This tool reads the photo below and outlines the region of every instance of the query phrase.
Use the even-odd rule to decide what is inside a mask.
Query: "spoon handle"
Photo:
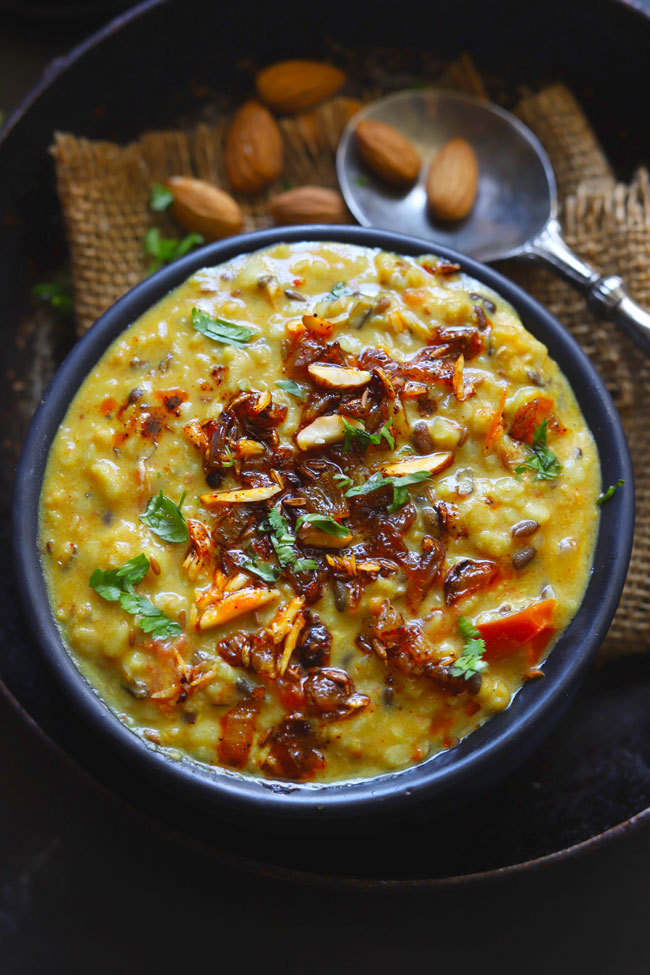
[[[562,237],[559,222],[552,218],[540,233],[529,242],[521,256],[527,259],[546,264],[587,296],[588,303],[599,316],[613,320],[646,354],[650,356],[650,313],[630,298],[625,289],[622,279],[617,276],[602,276],[591,266],[572,251]]]

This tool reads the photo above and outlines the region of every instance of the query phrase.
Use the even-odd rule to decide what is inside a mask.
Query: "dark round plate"
[[[332,844],[269,844],[265,836],[216,825],[213,818],[192,813],[128,773],[72,713],[51,683],[17,613],[17,595],[6,562],[1,566],[4,639],[0,662],[0,677],[50,738],[89,775],[171,834],[212,854],[315,880],[360,883],[380,889],[386,882],[409,886],[443,883],[445,878],[488,876],[512,865],[517,870],[593,846],[621,833],[628,822],[650,822],[650,660],[645,656],[611,662],[592,671],[572,707],[542,748],[503,784],[434,826],[419,823],[417,837],[390,833],[350,849]],[[0,234],[7,242],[1,267],[4,389],[12,392],[2,400],[3,449],[0,538],[8,542],[11,474],[27,422],[49,377],[73,340],[70,327],[33,310],[29,287],[65,258],[65,243],[47,146],[56,127],[96,138],[127,140],[149,126],[167,127],[197,112],[205,89],[246,92],[250,75],[243,56],[269,60],[264,45],[276,26],[272,9],[258,13],[255,33],[245,30],[245,9],[231,6],[209,12],[199,0],[166,4],[153,1],[129,11],[56,65],[5,127],[0,153],[6,178],[0,184]],[[424,61],[447,61],[468,47],[486,74],[502,78],[509,89],[563,77],[584,105],[610,158],[624,179],[650,152],[650,132],[640,124],[631,92],[638,87],[638,70],[650,40],[650,23],[644,14],[608,0],[553,0],[529,9],[523,18],[518,0],[506,0],[495,19],[491,5],[466,1],[448,7],[444,19],[414,3],[404,3],[400,20],[379,13],[369,21],[363,7],[334,2],[330,9],[333,34],[365,38],[359,54],[369,86],[378,60],[364,60],[364,50],[382,44],[409,50],[415,73]],[[301,6],[299,17],[286,16],[281,42],[274,44],[273,57],[322,54],[320,12]],[[431,27],[414,38],[409,22],[429,15]],[[214,38],[227,35],[233,41],[214,58]],[[379,65],[387,70],[395,61],[387,47]],[[206,30],[194,30],[197,16]]]

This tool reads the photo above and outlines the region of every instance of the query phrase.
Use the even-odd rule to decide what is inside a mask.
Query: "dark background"
[[[290,973],[351,972],[361,966],[377,973],[423,971],[523,971],[532,975],[544,972],[647,973],[650,966],[646,916],[650,890],[650,831],[646,826],[629,830],[615,841],[567,861],[479,883],[412,892],[323,890],[254,874],[176,844],[100,792],[57,752],[50,750],[8,700],[0,697],[0,974],[85,973],[216,970],[233,965],[245,973],[263,965]],[[0,3],[0,109],[7,114],[38,79],[50,60],[67,50],[121,5],[99,4],[41,4]],[[397,830],[390,842],[407,847],[427,842],[427,828],[421,825],[414,831]],[[215,833],[228,829],[215,820]]]

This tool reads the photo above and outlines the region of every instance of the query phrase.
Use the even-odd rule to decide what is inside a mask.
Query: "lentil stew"
[[[595,444],[564,376],[505,301],[433,255],[413,259],[350,244],[282,244],[196,273],[125,331],[106,352],[76,394],[52,447],[41,498],[42,557],[54,615],[77,666],[124,723],[167,753],[274,779],[353,780],[409,766],[452,746],[508,704],[524,682],[544,675],[539,666],[577,610],[588,581],[598,523],[599,465]]]

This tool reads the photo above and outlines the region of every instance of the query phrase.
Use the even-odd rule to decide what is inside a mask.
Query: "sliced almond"
[[[211,508],[233,503],[254,503],[267,500],[279,493],[283,489],[276,485],[272,485],[262,487],[246,489],[239,489],[235,490],[201,495],[201,502],[206,508]]]
[[[423,383],[414,381],[410,381],[405,383],[403,390],[401,395],[402,399],[415,399],[426,395],[428,391],[428,387]]]
[[[370,372],[353,367],[344,367],[333,364],[316,362],[308,365],[308,373],[316,384],[328,388],[355,388],[365,386],[372,377]]]
[[[291,658],[293,652],[306,622],[304,614],[301,612],[295,619],[288,634],[285,639],[282,656],[278,668],[280,675],[284,675]]]
[[[302,317],[302,324],[309,330],[323,337],[328,337],[334,330],[336,326],[332,323],[316,315],[308,314]]]
[[[427,471],[432,474],[436,473],[445,469],[453,462],[454,456],[453,452],[439,452],[389,464],[383,469],[383,473],[388,476],[402,476],[423,471]]]
[[[229,578],[225,586],[225,592],[231,593],[244,589],[250,582],[250,578],[246,573],[238,572],[234,577]]]
[[[339,537],[326,532],[308,523],[302,526],[299,533],[299,537],[303,543],[316,548],[337,549],[343,548],[351,544],[353,537],[349,531],[345,536]]]
[[[275,615],[266,628],[272,639],[275,645],[281,642],[290,631],[295,620],[304,607],[305,603],[304,597],[298,596],[293,598],[278,608]]]
[[[202,614],[197,623],[197,630],[204,630],[222,625],[238,617],[259,609],[278,598],[282,594],[276,589],[249,588],[228,594],[219,602],[211,606]]]
[[[346,434],[343,419],[338,413],[325,416],[319,417],[297,434],[296,441],[300,450],[305,450],[342,440]],[[347,422],[352,426],[360,428],[362,424],[357,420],[349,418]]]
[[[238,456],[244,458],[262,455],[265,451],[264,445],[258,441],[250,439],[240,439],[235,444],[235,451]]]

